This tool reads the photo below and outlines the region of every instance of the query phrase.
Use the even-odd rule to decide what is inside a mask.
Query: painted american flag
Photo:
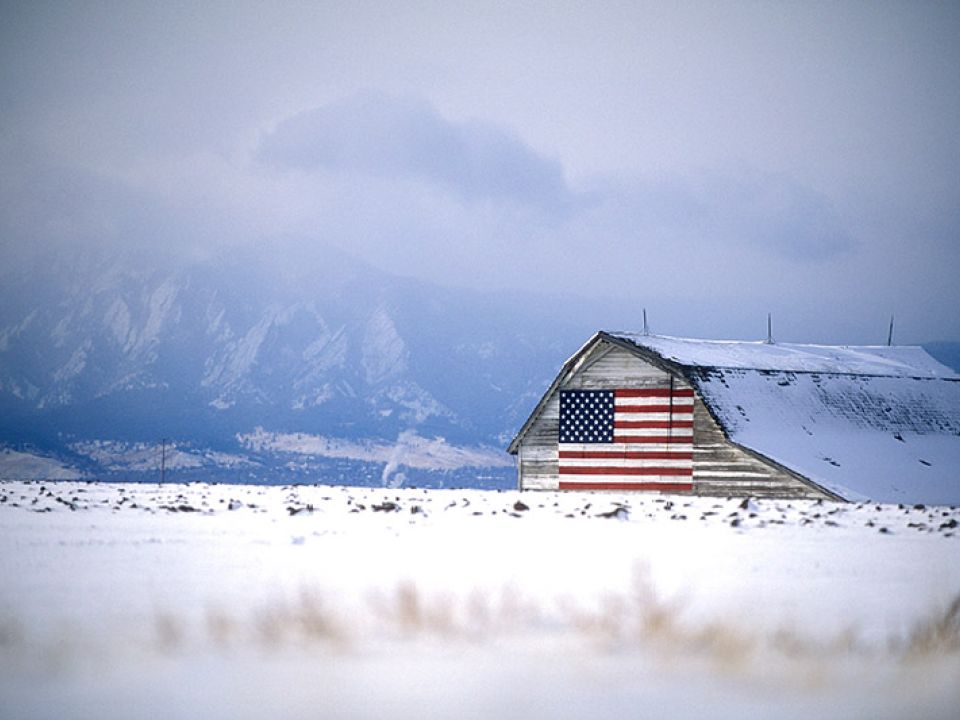
[[[559,459],[560,489],[573,489],[691,491],[693,475],[693,389],[657,388],[602,390],[569,390],[560,392]]]

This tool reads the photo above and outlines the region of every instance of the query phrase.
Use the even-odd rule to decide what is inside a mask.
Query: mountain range
[[[470,483],[478,475],[490,485],[509,485],[513,479],[512,461],[502,450],[574,344],[582,340],[588,324],[567,312],[558,315],[544,299],[453,290],[392,276],[342,254],[326,251],[308,259],[236,250],[227,254],[176,262],[162,256],[133,258],[80,253],[40,265],[5,282],[9,299],[0,317],[0,437],[6,443],[8,467],[26,455],[56,460],[45,472],[134,479],[154,479],[163,468],[171,477],[290,482],[322,480],[356,482]]]
[[[75,477],[134,480],[193,479],[273,483],[318,482],[361,484],[510,487],[514,481],[513,461],[503,450],[565,359],[598,327],[602,304],[522,294],[457,290],[394,276],[327,248],[307,255],[238,250],[185,259],[162,253],[124,256],[91,252],[60,255],[4,279],[4,301],[0,316],[0,471],[4,476]],[[932,343],[928,349],[940,359],[957,368],[959,343]]]

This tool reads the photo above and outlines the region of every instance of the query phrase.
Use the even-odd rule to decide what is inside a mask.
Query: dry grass
[[[428,594],[419,589],[413,581],[400,582],[391,592],[372,593],[368,598],[368,609],[379,632],[386,635],[408,638],[430,636],[467,641],[480,641],[525,629],[535,628],[542,622],[543,613],[536,603],[525,599],[514,586],[508,585],[493,594],[475,589],[463,596],[447,593]]]
[[[276,650],[290,645],[307,646],[323,643],[337,645],[343,645],[349,637],[348,625],[344,620],[338,619],[321,594],[314,590],[302,589],[296,598],[275,601],[258,608],[247,617],[240,617],[218,608],[208,609],[204,619],[207,639],[217,647],[224,650],[252,645],[267,650]]]
[[[182,622],[176,617],[169,613],[158,613],[154,619],[154,627],[156,649],[163,654],[171,654],[181,649],[185,639],[185,629]]]
[[[645,569],[639,567],[634,573],[630,593],[624,596],[610,595],[603,598],[597,610],[585,611],[568,604],[565,608],[565,615],[569,625],[586,638],[599,643],[600,647],[612,650],[636,648],[644,648],[669,656],[695,656],[712,661],[724,667],[732,667],[744,663],[758,647],[760,639],[744,627],[731,623],[716,621],[694,624],[683,621],[683,602],[662,598],[656,593]]]
[[[960,655],[960,593],[944,610],[917,624],[909,634],[901,651],[905,657],[912,660],[920,658],[944,655]]]
[[[659,597],[642,569],[636,573],[629,593],[607,595],[589,609],[559,597],[550,608],[527,599],[512,585],[497,591],[474,590],[464,595],[425,592],[409,579],[348,609],[315,590],[304,590],[291,598],[279,599],[242,614],[215,607],[193,620],[160,611],[153,616],[143,651],[174,657],[207,647],[227,652],[256,648],[269,652],[289,648],[318,648],[334,652],[360,647],[372,641],[408,642],[427,638],[483,644],[509,637],[539,641],[551,638],[570,640],[602,653],[640,650],[659,654],[679,662],[694,660],[708,662],[721,671],[739,671],[771,657],[794,663],[820,662],[829,658],[904,663],[945,660],[960,661],[960,594],[944,609],[916,623],[904,637],[884,645],[866,644],[851,630],[826,639],[815,639],[791,628],[763,633],[738,620],[691,621],[684,616],[683,603]],[[47,647],[13,618],[0,618],[0,658],[49,655]],[[124,651],[139,634],[114,627],[109,634],[79,635],[69,644],[65,636],[55,643],[59,652],[69,645],[77,662],[100,641],[107,653]]]

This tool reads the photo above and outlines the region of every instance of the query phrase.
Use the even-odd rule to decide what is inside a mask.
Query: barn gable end
[[[559,469],[558,444],[560,413],[560,391],[567,390],[608,389],[614,387],[635,389],[660,386],[670,382],[670,373],[641,360],[634,354],[596,335],[563,369],[527,423],[510,446],[510,452],[518,454],[519,485],[521,489],[559,489]]]
[[[762,456],[739,446],[729,440],[682,368],[662,358],[606,333],[598,333],[575,355],[568,361],[508,449],[517,456],[519,489],[555,490],[560,488],[559,455],[560,393],[570,390],[645,390],[670,389],[671,394],[678,391],[693,391],[693,436],[692,485],[688,479],[685,491],[693,494],[726,496],[739,495],[778,497],[837,497],[831,493]],[[676,493],[676,487],[668,484],[670,478],[659,478],[664,487]]]

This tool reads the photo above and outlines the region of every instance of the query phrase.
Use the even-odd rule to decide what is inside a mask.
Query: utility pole
[[[160,480],[160,484],[163,484],[165,480],[165,460],[167,439],[163,437],[162,442],[161,467]]]
[[[892,344],[894,325],[894,316],[892,313],[890,320],[888,334],[887,342],[887,346],[891,346]]]

